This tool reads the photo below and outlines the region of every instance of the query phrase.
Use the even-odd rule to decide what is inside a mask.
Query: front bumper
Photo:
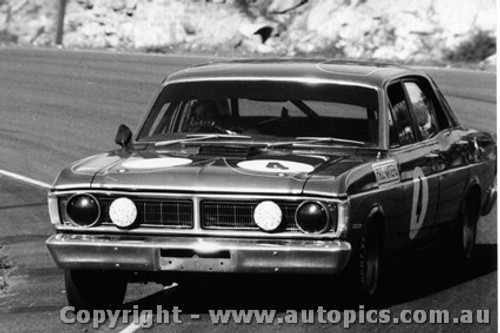
[[[64,269],[90,269],[144,271],[154,272],[161,271],[186,272],[261,273],[305,273],[334,274],[342,272],[350,259],[351,247],[348,242],[337,240],[278,240],[205,237],[182,237],[178,236],[168,237],[116,235],[70,234],[57,234],[50,237],[46,243],[57,265]]]

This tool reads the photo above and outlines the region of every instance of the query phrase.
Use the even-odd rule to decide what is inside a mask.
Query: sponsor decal
[[[239,162],[237,165],[241,168],[246,170],[262,172],[277,173],[288,173],[292,174],[301,173],[307,173],[311,172],[315,169],[312,165],[303,163],[283,160],[263,159],[261,160],[255,160]]]
[[[132,170],[146,170],[164,168],[179,166],[190,164],[193,160],[185,158],[169,157],[165,157],[163,158],[159,158],[141,159],[131,160],[123,163],[120,167]]]
[[[372,165],[373,170],[376,177],[376,180],[379,185],[398,182],[400,181],[400,175],[396,161],[392,160],[381,162]]]
[[[427,179],[424,174],[420,167],[416,167],[413,172],[413,182],[414,184],[413,189],[412,206],[410,222],[409,238],[413,239],[416,237],[422,226],[426,215],[428,205],[429,197],[429,188]]]

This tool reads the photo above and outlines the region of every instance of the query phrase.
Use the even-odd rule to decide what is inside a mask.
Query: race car
[[[445,241],[457,263],[466,264],[473,258],[478,218],[491,212],[496,200],[496,144],[492,135],[467,128],[460,123],[433,79],[424,72],[390,64],[310,59],[249,59],[202,64],[175,73],[164,79],[156,99],[134,133],[125,125],[119,125],[115,140],[120,149],[79,160],[60,172],[48,194],[50,217],[56,233],[46,241],[56,264],[65,271],[66,292],[69,304],[82,309],[118,307],[122,304],[128,281],[134,277],[159,282],[210,275],[267,274],[309,274],[346,277],[337,281],[364,303],[378,296],[382,264],[387,258],[438,240]]]

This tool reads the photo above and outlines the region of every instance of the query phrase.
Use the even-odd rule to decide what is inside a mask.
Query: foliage
[[[458,62],[479,62],[496,53],[496,39],[486,32],[482,31],[478,31],[477,33],[473,35],[470,39],[463,42],[454,50],[450,51],[446,54],[446,58],[451,61]]]
[[[17,36],[6,31],[0,31],[0,43],[15,43],[18,41],[18,37]]]

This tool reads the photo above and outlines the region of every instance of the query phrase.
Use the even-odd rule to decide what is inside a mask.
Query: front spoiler
[[[57,265],[64,269],[90,269],[144,271],[203,272],[246,273],[304,273],[335,274],[342,272],[349,261],[352,246],[347,242],[338,240],[279,240],[203,237],[181,237],[177,236],[167,237],[121,235],[67,234],[57,234],[50,237],[46,243]]]

